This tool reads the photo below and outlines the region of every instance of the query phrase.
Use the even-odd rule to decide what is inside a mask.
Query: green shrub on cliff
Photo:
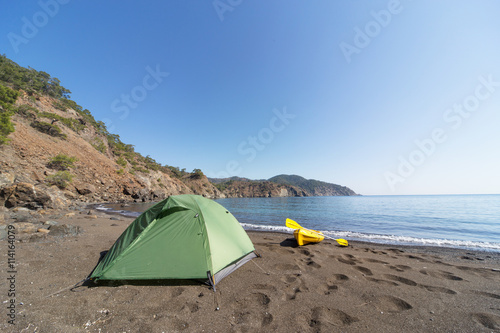
[[[7,136],[11,133],[15,131],[14,125],[11,121],[11,117],[13,113],[14,109],[13,105],[19,96],[19,92],[13,90],[0,84],[0,145],[4,144],[8,141]]]
[[[181,179],[184,175],[188,174],[187,173],[185,168],[181,169],[178,167],[170,166],[166,165],[162,168],[168,173],[169,170],[171,174],[171,175],[176,178]]]
[[[25,118],[30,119],[36,119],[36,115],[39,113],[38,109],[32,106],[25,104],[21,104],[17,109],[16,113]]]
[[[12,89],[8,87],[4,86],[0,84],[0,106],[7,110],[12,111],[12,106],[16,101],[19,95],[19,92],[15,91]]]
[[[58,154],[58,155],[50,159],[50,160],[47,166],[50,168],[63,171],[68,169],[74,167],[74,163],[79,160],[78,159],[74,157],[70,157],[66,155],[62,154]]]
[[[66,111],[67,109],[66,105],[62,102],[59,100],[57,100],[53,102],[52,105],[55,108],[62,111]]]
[[[195,179],[201,179],[204,175],[202,171],[200,170],[202,169],[194,169],[190,176],[190,178]]]
[[[59,137],[63,139],[66,139],[66,134],[62,133],[61,129],[56,125],[51,124],[46,122],[35,121],[31,123],[31,126],[41,132],[49,135],[55,137]]]
[[[134,152],[134,146],[132,145],[123,143],[120,139],[119,135],[107,133],[107,136],[108,144],[114,154],[117,156],[122,153],[130,153]]]
[[[144,163],[146,168],[154,171],[158,171],[160,169],[161,165],[157,162],[149,155],[147,155],[147,156],[143,158],[143,163]]]
[[[230,186],[234,183],[234,180],[229,180],[227,181],[213,184],[218,190],[222,192],[224,191]]]
[[[55,185],[61,189],[65,189],[67,187],[68,183],[72,181],[73,177],[74,176],[69,173],[69,171],[59,171],[53,175],[46,176],[46,180],[49,185]]]
[[[13,61],[9,59],[4,55],[0,55],[0,82],[10,86],[16,90],[25,90],[29,95],[38,94],[48,95],[58,99],[67,97],[72,93],[68,90],[60,85],[60,80],[51,76],[47,73],[42,71],[38,71],[32,68],[25,68],[20,66]]]
[[[77,133],[82,130],[86,127],[84,123],[77,119],[70,118],[66,118],[58,115],[54,113],[46,112],[42,112],[38,113],[39,118],[40,117],[51,119],[52,122],[58,121],[63,124]]]
[[[104,154],[106,151],[107,147],[101,139],[97,138],[93,141],[95,142],[90,144],[98,151]]]
[[[123,167],[126,167],[127,163],[126,159],[122,158],[124,157],[119,157],[116,162],[119,165]]]
[[[0,109],[0,145],[4,144],[10,140],[6,137],[11,133],[15,131],[15,130],[14,126],[10,119],[11,116],[9,112],[4,110],[1,106]]]
[[[133,169],[131,170],[143,173],[149,174],[150,172],[149,170],[141,167],[135,166],[131,168]]]

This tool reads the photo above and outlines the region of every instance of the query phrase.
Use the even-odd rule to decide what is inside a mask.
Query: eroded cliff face
[[[266,181],[255,182],[249,181],[234,181],[224,189],[223,193],[228,197],[284,197],[307,196],[308,194],[304,191],[294,186],[282,185]]]
[[[15,106],[28,105],[31,111],[28,116],[16,114],[12,118],[16,131],[10,135],[8,144],[0,146],[0,205],[7,207],[25,207],[30,209],[43,208],[62,208],[89,203],[106,202],[157,201],[172,195],[192,193],[214,198],[225,196],[202,175],[192,179],[190,174],[179,178],[160,170],[148,170],[144,167],[135,168],[129,163],[117,163],[118,157],[112,154],[108,146],[98,151],[95,146],[96,142],[106,142],[104,138],[98,134],[92,126],[81,126],[84,128],[76,132],[60,120],[40,116],[40,114],[50,113],[63,118],[74,119],[85,125],[85,119],[71,109],[64,111],[53,108],[54,99],[47,97],[29,98],[24,94],[18,100]],[[72,166],[66,170],[71,176],[65,187],[51,185],[49,179],[60,171],[50,166],[50,160],[60,154],[76,159]],[[52,122],[61,130],[62,136],[55,137],[39,131],[30,125],[35,121]]]

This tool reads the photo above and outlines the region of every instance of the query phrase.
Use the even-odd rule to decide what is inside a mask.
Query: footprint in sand
[[[343,274],[334,274],[334,275],[327,279],[325,283],[320,284],[316,290],[319,294],[329,295],[333,292],[339,289],[338,284],[341,284],[349,280],[349,277]]]
[[[486,292],[471,290],[471,292],[472,292],[479,295],[488,297],[496,299],[500,299],[500,295]]]
[[[292,283],[296,281],[297,280],[297,276],[295,275],[286,275],[281,278],[282,281],[288,283]]]
[[[417,286],[417,284],[415,281],[402,277],[394,275],[389,274],[385,274],[384,276],[389,279],[395,281],[411,286]]]
[[[435,271],[423,269],[419,271],[420,273],[425,275],[429,275],[436,278],[443,278],[449,280],[457,281],[461,281],[464,279],[460,277],[455,275],[452,273],[445,271]]]
[[[372,271],[369,269],[365,267],[361,266],[354,266],[356,267],[352,267],[355,269],[366,275],[370,276],[373,275]]]
[[[452,273],[444,271],[440,271],[436,273],[438,274],[437,275],[442,277],[448,280],[458,281],[462,281],[464,279],[460,277],[455,275]]]
[[[308,319],[308,325],[316,331],[338,331],[338,326],[344,326],[349,325],[355,322],[359,321],[359,319],[355,317],[351,316],[344,312],[340,310],[336,309],[331,309],[327,307],[322,306],[313,308],[310,315]]]
[[[356,265],[357,262],[355,260],[342,258],[337,258],[338,261],[345,264],[350,265]]]
[[[485,313],[475,313],[471,314],[474,321],[485,327],[489,329],[494,330],[500,329],[500,317],[496,315]]]
[[[462,271],[469,273],[473,275],[478,275],[485,278],[491,279],[495,279],[500,281],[500,275],[498,269],[484,268],[477,268],[466,266],[454,266],[457,268]]]
[[[454,266],[448,263],[446,263],[440,260],[436,260],[433,262],[444,266]]]
[[[391,268],[389,269],[395,270],[399,272],[402,272],[413,269],[409,266],[403,265],[392,265],[388,267]]]
[[[384,280],[380,279],[378,279],[371,277],[366,277],[367,280],[373,282],[380,284],[383,284],[393,286],[398,286],[399,284],[395,282],[391,281]]]
[[[335,274],[333,275],[335,280],[341,282],[349,280],[349,277],[343,274]]]
[[[404,253],[404,251],[399,249],[392,248],[388,248],[390,249],[387,249],[387,251],[397,254]]]
[[[316,262],[310,258],[309,259],[308,263],[307,261],[307,265],[308,267],[317,268],[321,268],[321,265]]]
[[[390,269],[400,272],[404,272],[404,270],[399,268],[395,266],[391,266],[393,265],[389,266]]]
[[[336,284],[330,283],[325,283],[327,284],[323,284],[318,287],[317,292],[320,294],[328,295],[333,294],[331,293],[337,290],[338,290],[338,286]]]
[[[387,253],[388,252],[382,251],[378,251],[370,249],[369,248],[369,252],[376,254],[381,254],[386,255]]]
[[[380,296],[374,303],[376,308],[383,312],[390,312],[395,313],[404,311],[409,310],[413,308],[409,303],[399,298],[392,296],[386,295],[384,296]]]
[[[197,312],[200,308],[198,304],[194,303],[188,303],[182,307],[181,310],[182,312],[183,310],[188,312],[193,313]]]
[[[429,291],[434,292],[439,292],[453,295],[456,294],[458,293],[454,291],[453,290],[442,287],[433,286],[425,285],[418,285],[421,287]]]
[[[262,317],[262,327],[263,327],[267,326],[271,324],[273,320],[274,319],[272,314],[265,312]]]
[[[265,307],[267,307],[271,300],[269,296],[263,293],[253,293],[250,298],[251,298],[253,302]]]
[[[417,260],[420,262],[431,263],[432,261],[417,256],[411,255],[406,255],[407,258]]]
[[[302,255],[310,256],[311,254],[309,250],[301,248],[299,251],[299,253],[304,254]]]
[[[344,254],[341,256],[329,256],[336,259],[339,261],[339,262],[350,265],[355,265],[358,263],[362,262],[363,261],[359,261],[355,256],[348,254]]]
[[[172,297],[177,297],[181,295],[184,291],[184,288],[182,287],[175,287],[177,288],[173,289],[172,293]]]
[[[297,297],[298,293],[302,292],[303,291],[308,291],[309,289],[306,284],[301,277],[301,274],[297,274],[293,275],[288,275],[288,276],[284,278],[289,280],[291,284],[287,286],[286,287],[284,291],[284,299],[289,300],[295,300]]]
[[[237,312],[233,314],[233,318],[232,322],[237,325],[240,325],[245,324],[252,321],[251,314],[250,312]]]
[[[365,259],[364,260],[371,263],[390,264],[388,262],[376,259],[369,258],[367,258]]]
[[[244,331],[248,331],[248,330],[252,331],[259,330],[264,327],[268,326],[272,323],[274,318],[272,314],[266,311],[260,313],[256,312],[242,311],[237,312],[233,313],[231,323],[232,321],[232,325],[236,325],[240,326],[245,327]]]
[[[411,270],[412,268],[412,267],[405,265],[395,265],[396,267],[404,270]]]
[[[286,294],[286,299],[289,300],[295,300],[297,298],[297,294],[301,292],[301,289],[299,288],[294,288],[292,293],[290,294]]]

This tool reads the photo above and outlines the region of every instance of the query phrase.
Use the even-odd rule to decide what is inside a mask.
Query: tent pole
[[[207,271],[208,280],[213,289],[214,292],[216,292],[215,283],[214,278],[210,271]]]

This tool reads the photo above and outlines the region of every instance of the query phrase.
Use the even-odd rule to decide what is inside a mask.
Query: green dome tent
[[[223,278],[248,261],[256,257],[254,246],[246,233],[234,216],[222,206],[214,201],[197,195],[176,195],[158,203],[141,214],[123,233],[98,264],[89,277],[92,280],[137,280],[160,279],[199,279],[208,280],[213,287]]]

